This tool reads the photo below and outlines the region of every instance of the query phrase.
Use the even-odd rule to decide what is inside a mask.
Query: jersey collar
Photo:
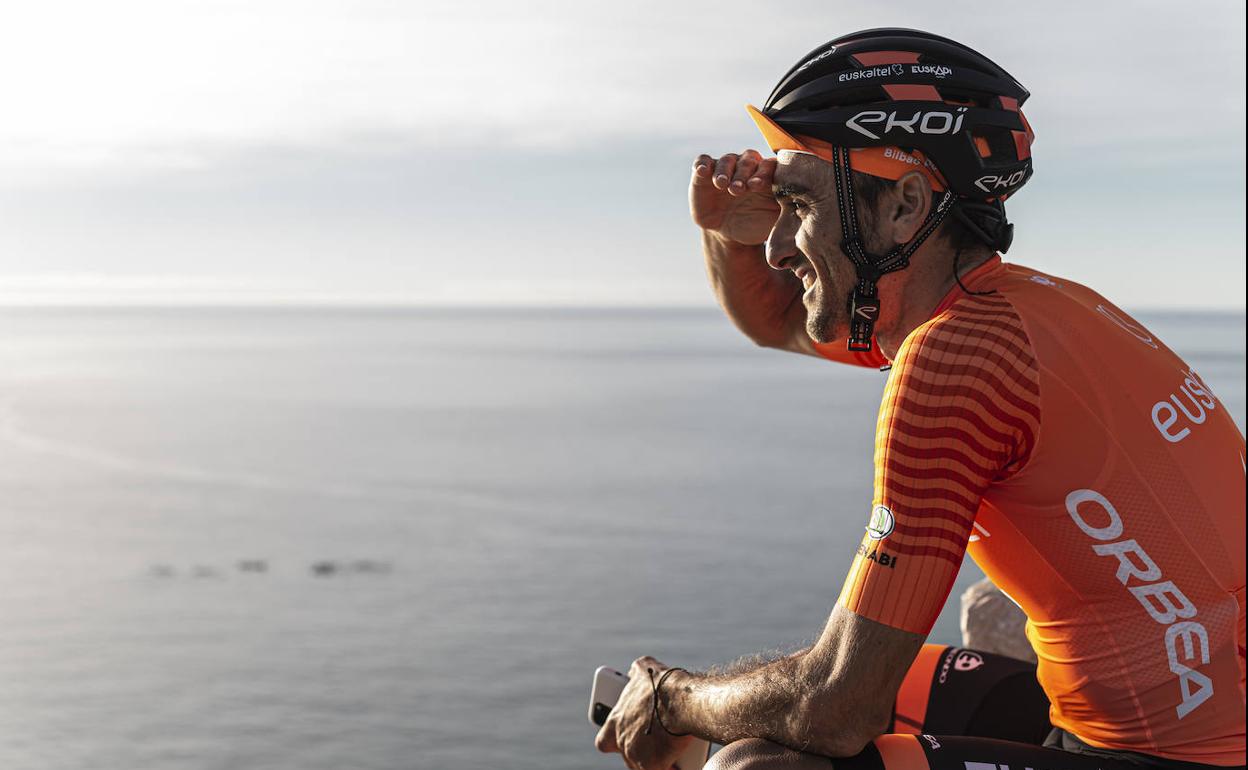
[[[936,317],[948,309],[959,299],[966,295],[962,286],[972,291],[981,291],[991,288],[992,279],[1004,268],[1004,264],[999,253],[995,255],[961,277],[962,287],[956,283],[938,304],[930,317]]]

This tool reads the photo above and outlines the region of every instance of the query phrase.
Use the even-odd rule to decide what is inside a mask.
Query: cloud
[[[1204,156],[1218,152],[1242,154],[1244,6],[1235,2],[1192,2],[1177,16],[1171,4],[1068,2],[986,7],[980,2],[839,4],[799,0],[763,16],[766,6],[742,2],[485,2],[454,4],[310,0],[120,0],[110,3],[47,1],[9,6],[0,28],[0,71],[26,75],[6,80],[6,119],[0,127],[0,169],[36,177],[40,169],[203,168],[224,147],[277,146],[385,152],[388,147],[557,147],[594,145],[660,136],[681,140],[728,134],[724,127],[746,127],[740,104],[763,99],[778,74],[823,40],[856,28],[893,24],[927,28],[964,40],[1005,64],[1035,94],[1028,108],[1039,133],[1038,152],[1094,148],[1139,153],[1144,163],[1156,152]]]
[[[1243,307],[1243,178],[1244,146],[1244,5],[1198,0],[1178,11],[1162,2],[1003,4],[890,0],[868,4],[794,0],[781,6],[719,1],[411,3],[370,0],[117,0],[112,3],[45,1],[8,6],[0,19],[0,71],[5,74],[5,120],[0,122],[0,275],[41,277],[11,284],[5,297],[30,296],[304,297],[463,302],[671,302],[710,303],[684,198],[690,160],[697,151],[724,152],[760,143],[741,105],[763,100],[780,74],[807,51],[847,30],[887,25],[922,27],[961,40],[998,60],[1032,90],[1026,109],[1037,132],[1035,179],[1010,207],[1020,235],[1011,256],[1115,292],[1113,298],[1129,306],[1196,303]],[[1176,296],[1176,254],[1223,279],[1193,295]]]

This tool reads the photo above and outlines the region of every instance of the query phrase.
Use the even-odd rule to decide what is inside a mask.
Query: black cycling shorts
[[[831,760],[838,770],[1211,770],[1214,766],[1091,747],[1069,733],[1052,727],[1049,721],[1049,703],[1037,681],[1034,663],[957,647],[927,644],[921,651],[900,687],[889,734],[880,736],[855,757]]]

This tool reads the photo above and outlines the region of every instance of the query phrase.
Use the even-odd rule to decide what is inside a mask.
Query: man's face
[[[807,312],[807,334],[817,342],[830,342],[847,337],[849,333],[849,315],[847,299],[857,280],[853,265],[841,249],[842,232],[832,166],[812,155],[783,151],[779,154],[773,190],[781,207],[781,212],[766,244],[767,261],[774,269],[789,269],[800,279],[805,290],[801,298]]]

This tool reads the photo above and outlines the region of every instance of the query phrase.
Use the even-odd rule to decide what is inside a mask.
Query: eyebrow
[[[807,196],[811,193],[810,189],[797,183],[790,182],[783,184],[773,184],[773,195],[777,198],[785,198],[797,196]]]

